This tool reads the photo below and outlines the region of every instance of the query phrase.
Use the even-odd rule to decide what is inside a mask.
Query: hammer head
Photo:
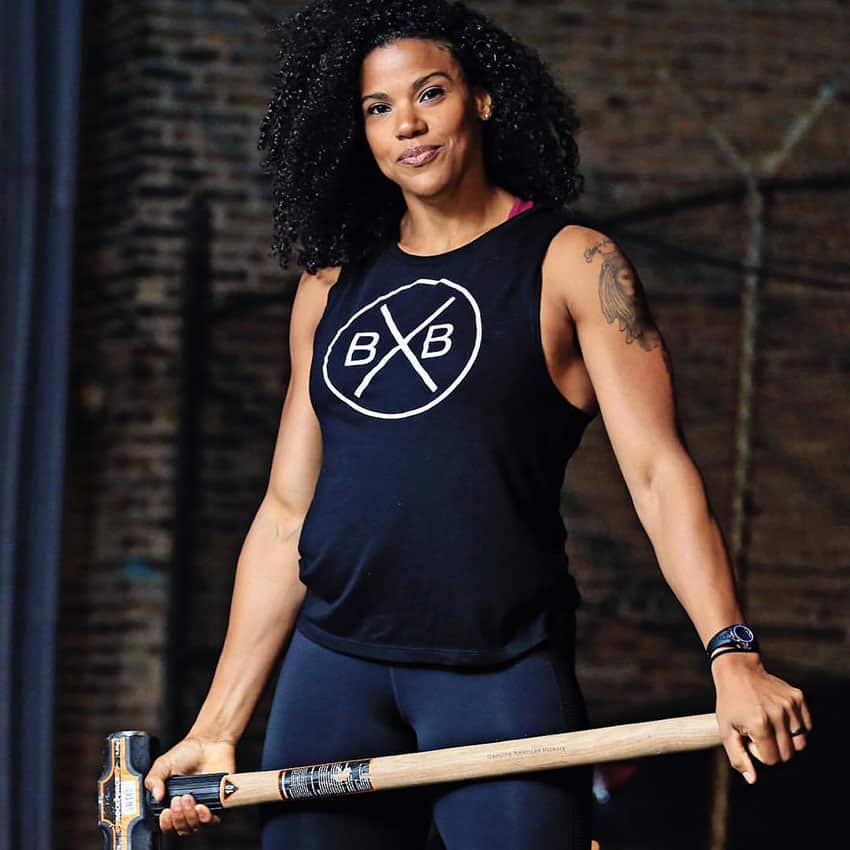
[[[153,806],[156,802],[144,786],[143,781],[151,765],[153,753],[157,748],[156,739],[141,731],[122,731],[109,734],[105,745],[103,771],[98,781],[98,826],[104,837],[104,850],[157,850],[159,843],[158,813]]]

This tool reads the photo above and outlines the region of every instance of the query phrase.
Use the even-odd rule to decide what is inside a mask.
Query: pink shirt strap
[[[508,218],[509,219],[518,214],[532,207],[534,202],[530,200],[526,200],[516,197],[515,201],[509,213]]]

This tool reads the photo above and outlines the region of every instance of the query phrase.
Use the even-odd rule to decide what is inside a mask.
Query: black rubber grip
[[[172,798],[185,794],[191,794],[197,803],[205,804],[211,811],[216,812],[223,810],[220,798],[220,791],[221,781],[226,773],[179,776],[173,776],[166,780],[166,795],[162,801],[157,801],[148,789],[145,789],[148,810],[158,817],[162,810],[168,807]]]

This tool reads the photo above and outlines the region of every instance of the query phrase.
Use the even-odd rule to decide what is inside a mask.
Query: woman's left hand
[[[780,761],[787,762],[795,752],[806,747],[806,734],[812,730],[812,719],[802,691],[766,671],[758,653],[738,652],[727,652],[716,658],[711,665],[717,695],[716,714],[723,744],[733,768],[739,771],[751,785],[756,781],[756,773],[750,754],[766,765],[773,765]]]

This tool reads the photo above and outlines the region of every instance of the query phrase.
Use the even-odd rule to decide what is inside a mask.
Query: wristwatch
[[[741,623],[732,625],[721,630],[711,638],[706,647],[705,651],[710,661],[726,652],[759,652],[759,646],[758,640],[752,629],[746,625]]]

